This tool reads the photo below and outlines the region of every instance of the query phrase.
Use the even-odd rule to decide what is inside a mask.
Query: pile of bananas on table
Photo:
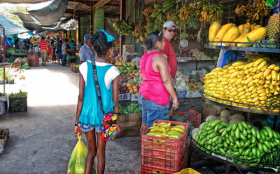
[[[132,23],[128,20],[130,19],[126,20],[119,20],[118,18],[117,22],[113,23],[113,26],[118,33],[122,36],[125,35],[129,35],[131,31],[132,27]]]

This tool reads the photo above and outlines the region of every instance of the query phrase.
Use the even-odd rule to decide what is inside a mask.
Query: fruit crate
[[[9,129],[7,128],[2,129],[4,128],[0,128],[0,135],[2,135],[0,138],[0,143],[2,146],[4,148],[6,144],[9,137]]]
[[[183,114],[191,113],[195,115],[195,117],[185,117],[186,120],[191,121],[192,121],[193,124],[195,128],[198,128],[200,126],[201,122],[201,114],[198,112],[194,110],[190,110],[186,112],[173,112],[173,115],[177,114],[181,116],[185,115]],[[172,118],[172,117],[173,116],[169,117]]]
[[[148,130],[142,134],[141,139],[141,165],[148,167],[158,168],[167,170],[171,170],[174,171],[179,169],[179,165],[180,161],[185,153],[187,153],[187,143],[188,131],[185,131],[182,136],[178,139],[173,139],[157,137],[149,136],[145,135],[150,131]],[[177,125],[181,125],[185,126],[185,130],[188,130],[188,124],[179,122],[170,121],[171,124],[172,126]],[[163,120],[157,120],[153,122],[156,123],[164,122],[168,123],[169,121]],[[157,141],[164,141],[164,143],[161,143]]]
[[[27,97],[22,97],[24,98],[9,98],[9,112],[27,112]]]
[[[16,68],[17,66],[21,66],[21,63],[13,63],[13,67]]]
[[[130,96],[131,98],[130,93],[125,93],[123,94],[118,94],[118,100],[121,101],[126,101],[126,100],[130,101]]]
[[[149,167],[141,165],[141,174],[152,174],[158,172],[156,173],[172,174],[175,172],[178,172],[185,168],[186,168],[187,156],[186,152],[183,157],[184,157],[182,161],[180,161],[180,164],[179,169],[174,171],[175,170],[167,170],[162,168],[158,169],[160,168]]]

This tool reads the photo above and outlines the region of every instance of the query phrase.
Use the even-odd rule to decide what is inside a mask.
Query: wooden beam
[[[92,10],[95,10],[103,6],[112,0],[102,0],[98,1],[95,5],[92,6]]]

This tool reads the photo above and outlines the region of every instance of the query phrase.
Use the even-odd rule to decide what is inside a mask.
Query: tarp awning
[[[33,3],[31,4],[35,3],[39,3],[51,1],[53,0],[0,0],[0,3],[11,3],[18,4],[22,4]]]
[[[51,25],[59,21],[64,14],[66,10],[68,4],[68,0],[54,0],[54,1],[50,3],[50,4],[43,8],[34,10],[29,10],[28,13],[32,15],[36,20],[40,22],[41,25]]]
[[[12,35],[26,32],[30,31],[19,24],[2,15],[0,15],[0,23],[5,29],[5,35]],[[0,35],[3,35],[3,31],[1,29],[0,31]]]
[[[23,22],[23,26],[28,29],[32,31],[40,29],[42,26],[35,22],[30,14],[26,14],[18,12],[16,13],[12,13],[14,14],[19,16],[19,17]]]

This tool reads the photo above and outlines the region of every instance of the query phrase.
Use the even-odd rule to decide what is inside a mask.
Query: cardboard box
[[[224,110],[227,108],[219,106],[217,105],[215,105],[211,106],[213,105],[203,103],[203,113],[204,119],[209,115],[213,115],[215,116],[219,114]]]
[[[4,128],[0,128],[1,133],[2,132],[5,132],[6,135],[5,138],[0,138],[0,143],[2,146],[4,148],[6,144],[9,134],[9,129],[7,128],[2,129]]]

